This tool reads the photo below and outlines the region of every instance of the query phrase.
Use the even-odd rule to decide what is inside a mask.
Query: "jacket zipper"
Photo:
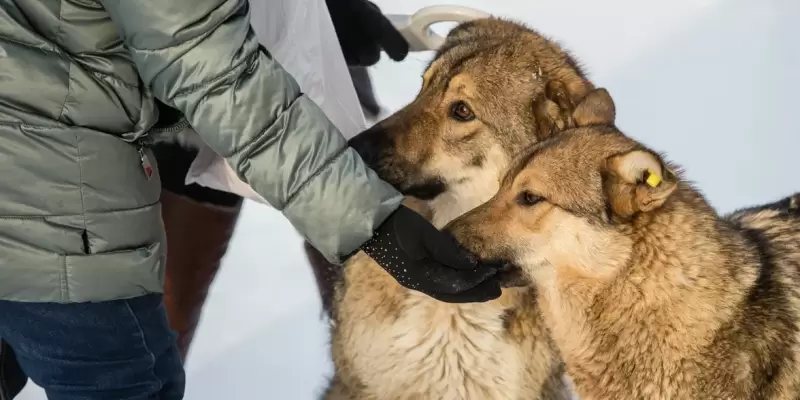
[[[146,136],[155,133],[162,133],[177,132],[187,128],[190,125],[188,121],[184,116],[178,122],[172,125],[164,127],[154,128],[149,131]]]
[[[178,132],[189,127],[189,121],[183,116],[179,121],[179,122],[169,126],[151,129],[148,133],[137,139],[135,142],[140,159],[140,163],[144,173],[148,180],[151,179],[154,171],[152,163],[147,153],[146,149],[153,143],[151,135],[154,134],[161,134]]]
[[[148,133],[131,142],[136,146],[142,168],[148,180],[152,178],[153,168],[150,158],[147,153],[146,149],[152,145],[152,138],[150,138]],[[182,118],[179,122],[171,126],[153,129],[149,132],[156,133],[165,133],[181,131],[189,126],[188,120]],[[46,218],[45,216],[8,215],[0,215],[0,220],[12,219],[33,220],[42,220]]]
[[[148,155],[146,150],[150,142],[150,137],[144,136],[134,141],[140,158],[140,163],[144,173],[147,179],[149,180],[152,178],[153,170],[153,166]]]

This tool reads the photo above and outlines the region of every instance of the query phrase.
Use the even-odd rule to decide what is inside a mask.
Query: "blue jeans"
[[[22,368],[30,379],[45,390],[49,400],[147,400],[151,399],[166,400],[183,399],[186,375],[175,343],[176,335],[170,330],[161,295],[152,294],[132,299],[92,303],[63,304],[45,303],[27,303],[0,301],[0,335],[13,349]]]

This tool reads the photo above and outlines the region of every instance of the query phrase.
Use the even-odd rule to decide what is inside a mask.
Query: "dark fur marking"
[[[484,155],[483,154],[479,154],[472,157],[473,158],[469,161],[469,165],[475,167],[482,167],[486,159]]]
[[[479,48],[464,54],[455,61],[450,67],[447,75],[445,79],[449,82],[455,77],[463,72],[465,66],[468,62],[477,58],[482,55],[486,52],[486,48]]]
[[[418,184],[412,185],[402,190],[403,194],[412,196],[422,200],[431,200],[446,191],[447,187],[445,183],[440,179],[434,179]]]
[[[507,331],[510,329],[511,322],[512,322],[515,315],[515,311],[513,310],[505,310],[503,314],[501,316],[502,325],[504,330]]]
[[[800,207],[797,206],[800,204],[800,192],[771,203],[738,209],[728,214],[730,216],[738,216],[742,214],[757,212],[763,210],[772,210],[792,217],[796,217],[800,216]]]
[[[467,40],[451,40],[446,41],[436,52],[434,57],[431,61],[426,67],[426,70],[430,68],[431,64],[436,60],[441,58],[445,54],[454,48],[459,47],[468,42]],[[451,30],[448,34],[448,39],[467,31],[471,30],[476,24],[476,21],[469,21],[460,24]]]
[[[462,137],[459,141],[460,142],[465,142],[470,140],[474,138],[480,133],[480,129],[474,129],[467,134]]]
[[[557,368],[552,368],[549,375],[547,379],[544,383],[541,390],[541,399],[547,399],[552,397],[554,393],[558,393],[560,391],[562,383],[562,378],[566,372],[565,366],[562,364]]]
[[[780,283],[775,275],[777,267],[771,244],[771,240],[764,232],[754,229],[741,229],[742,235],[757,251],[759,258],[759,274],[754,285],[750,290],[744,304],[743,327],[751,337],[768,337],[773,336],[762,332],[755,332],[756,329],[772,329],[792,334],[784,335],[780,340],[760,344],[767,346],[763,352],[758,348],[750,348],[756,364],[751,366],[754,386],[753,393],[757,393],[764,399],[770,398],[770,392],[785,366],[791,361],[792,354],[785,350],[791,347],[788,342],[794,337],[797,331],[796,323],[789,318],[789,301],[785,298],[787,288]]]

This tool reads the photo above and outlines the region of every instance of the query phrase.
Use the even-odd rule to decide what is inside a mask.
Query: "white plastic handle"
[[[422,8],[411,16],[394,14],[386,15],[409,43],[409,51],[426,51],[437,50],[444,42],[445,38],[429,28],[432,24],[443,22],[465,22],[477,19],[488,18],[491,14],[464,6],[450,5],[439,5]]]

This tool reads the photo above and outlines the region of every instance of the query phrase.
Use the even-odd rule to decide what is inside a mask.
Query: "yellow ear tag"
[[[650,186],[654,188],[658,186],[661,182],[662,180],[661,176],[651,171],[648,171],[648,176],[646,180],[646,183]]]

